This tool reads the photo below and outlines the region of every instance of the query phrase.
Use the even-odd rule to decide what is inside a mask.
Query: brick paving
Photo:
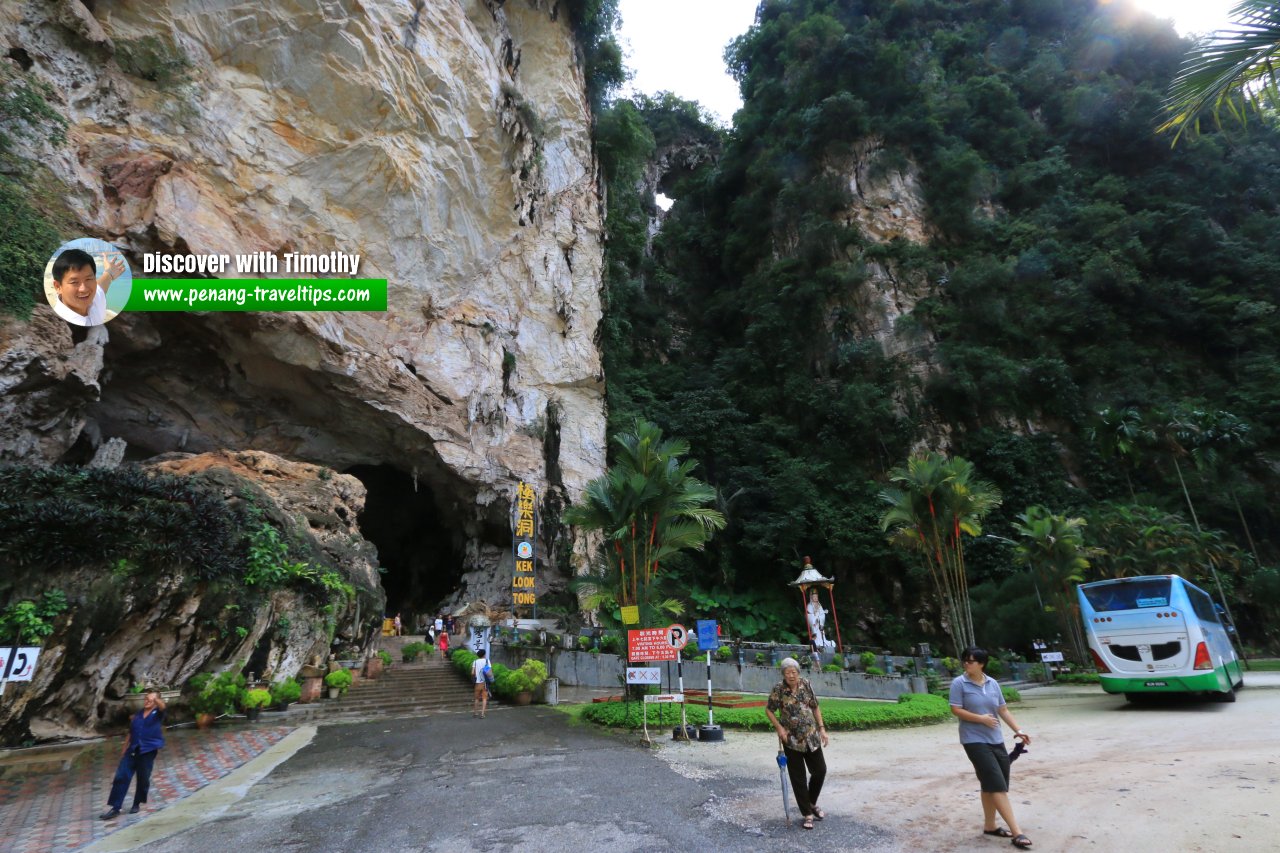
[[[103,812],[120,755],[123,737],[90,746],[76,756],[68,771],[35,773],[16,778],[0,777],[0,850],[4,853],[61,853],[77,849],[148,816],[210,784],[266,750],[294,730],[289,726],[262,727],[205,730],[177,729],[166,732],[166,747],[159,753],[153,773],[149,800],[137,815],[128,814],[133,794],[132,784],[125,800],[125,809],[118,818],[103,822],[96,817]]]

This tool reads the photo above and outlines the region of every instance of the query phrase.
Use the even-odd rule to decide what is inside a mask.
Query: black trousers
[[[116,810],[121,810],[132,778],[136,773],[137,783],[134,799],[134,805],[147,802],[153,766],[157,755],[157,749],[142,754],[131,749],[121,757],[108,800],[109,807]]]
[[[784,751],[787,761],[787,768],[797,805],[802,815],[808,816],[813,814],[826,774],[825,758],[821,749],[805,752],[796,751],[784,746]],[[806,783],[806,768],[808,779]]]

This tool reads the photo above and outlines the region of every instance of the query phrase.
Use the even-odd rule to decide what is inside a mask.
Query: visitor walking
[[[448,656],[449,646],[449,635],[442,630],[439,630],[437,643],[440,653],[441,660],[446,661]]]
[[[394,635],[398,637],[403,635],[401,614],[397,613],[393,621]]]
[[[437,615],[434,621],[434,629],[437,636],[444,633],[445,623],[442,614],[437,614]]]
[[[155,689],[148,689],[145,694],[143,708],[131,718],[129,730],[109,795],[107,811],[99,816],[103,821],[119,817],[130,783],[136,774],[137,780],[134,799],[129,813],[134,814],[139,813],[141,804],[147,802],[152,772],[158,752],[165,744],[163,729],[166,704]]]
[[[477,656],[472,665],[473,697],[473,717],[484,718],[487,707],[488,691],[488,673],[492,671],[486,657],[486,651],[482,648],[477,652]]]
[[[1032,846],[1031,840],[1022,833],[1014,816],[1008,793],[1011,764],[997,714],[1014,730],[1014,738],[1030,744],[1031,737],[1021,730],[1008,709],[1000,687],[994,679],[987,676],[985,670],[989,657],[985,649],[971,647],[964,650],[961,657],[963,673],[954,679],[950,688],[950,710],[959,720],[960,741],[974,768],[981,787],[981,801],[983,809],[983,834],[1010,839],[1013,846],[1024,849]],[[1009,828],[998,827],[996,821],[997,812],[1004,820]]]
[[[808,681],[800,678],[800,664],[790,656],[780,663],[783,679],[774,687],[767,701],[766,714],[773,725],[784,750],[788,772],[796,802],[803,819],[802,828],[813,829],[815,820],[824,820],[825,812],[816,805],[826,774],[826,765],[822,750],[829,742],[818,701]]]

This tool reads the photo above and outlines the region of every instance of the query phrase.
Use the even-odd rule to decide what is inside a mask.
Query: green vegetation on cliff
[[[1280,270],[1280,137],[1264,126],[1230,136],[1212,132],[1174,147],[1155,131],[1160,103],[1188,44],[1155,18],[1118,15],[1110,5],[1056,0],[765,0],[754,27],[725,52],[745,99],[719,160],[682,176],[676,202],[647,254],[640,214],[651,209],[629,178],[663,122],[682,110],[676,101],[615,103],[610,119],[620,139],[600,148],[611,181],[606,358],[613,425],[642,415],[683,439],[720,495],[729,526],[702,554],[682,555],[668,565],[733,632],[770,634],[799,621],[785,587],[805,553],[834,577],[846,642],[902,647],[926,633],[942,634],[924,571],[889,546],[877,523],[884,480],[921,443],[962,455],[1005,496],[983,523],[987,533],[965,549],[978,641],[1021,646],[1032,636],[1059,633],[1054,615],[1037,608],[1034,588],[1008,542],[1027,507],[1085,519],[1084,544],[1129,542],[1106,559],[1138,559],[1143,518],[1159,513],[1185,547],[1147,559],[1147,566],[1181,573],[1213,590],[1205,560],[1214,559],[1247,641],[1280,641],[1280,540],[1267,494],[1276,488],[1280,321],[1274,297]],[[869,203],[859,192],[894,181],[919,185],[928,240],[880,239],[863,230],[851,212]],[[1115,411],[1136,413],[1117,442]]]

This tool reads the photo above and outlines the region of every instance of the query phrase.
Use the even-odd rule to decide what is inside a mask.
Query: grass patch
[[[1251,671],[1280,671],[1280,659],[1262,659],[1258,660],[1248,660],[1248,668]]]
[[[921,725],[943,722],[952,718],[947,700],[927,694],[905,694],[895,703],[889,703],[842,699],[820,700],[824,723],[830,731],[845,731]],[[641,724],[641,709],[638,703],[607,702],[584,706],[578,718],[607,727],[636,728]],[[715,722],[727,728],[769,732],[773,729],[763,707],[751,708],[717,708],[714,714]],[[658,705],[650,708],[649,717],[651,725],[675,724],[681,716],[677,705]],[[698,725],[707,723],[707,708],[700,704],[689,704],[686,709],[689,724]]]

